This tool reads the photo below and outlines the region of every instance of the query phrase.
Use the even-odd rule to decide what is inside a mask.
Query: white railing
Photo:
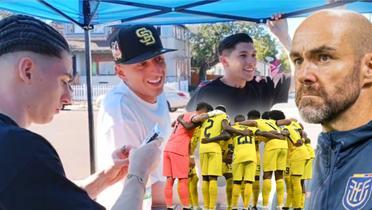
[[[81,85],[72,85],[73,93],[73,100],[76,101],[86,101],[87,99],[87,88],[85,84]],[[113,85],[99,84],[101,85],[92,85],[92,96],[94,101],[98,96],[106,94],[109,91],[115,86]]]
[[[81,85],[72,85],[73,93],[73,100],[76,101],[86,101],[87,99],[87,89],[85,84]],[[92,93],[93,101],[97,99],[98,96],[103,95],[110,91],[115,85],[101,84],[97,85],[92,85]],[[188,92],[188,81],[186,80],[184,81],[180,81],[180,83],[174,82],[169,82],[165,84],[167,85],[175,89],[177,89],[183,91]]]

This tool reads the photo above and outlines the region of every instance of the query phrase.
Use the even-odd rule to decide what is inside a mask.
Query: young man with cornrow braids
[[[68,43],[55,29],[43,22],[32,17],[21,15],[16,15],[1,19],[0,24],[0,131],[0,206],[7,210],[42,210],[46,209],[61,210],[79,210],[83,209],[100,210],[105,209],[94,201],[97,195],[106,188],[129,174],[135,177],[141,177],[145,180],[159,161],[157,157],[160,153],[158,140],[129,154],[129,147],[115,150],[113,154],[115,158],[113,165],[91,176],[79,187],[72,182],[66,177],[60,158],[51,144],[43,137],[26,129],[33,123],[42,124],[50,122],[63,106],[71,101],[72,60]],[[125,182],[127,191],[123,192],[121,203],[117,203],[117,209],[138,209],[142,204],[144,184],[139,179],[135,178]]]

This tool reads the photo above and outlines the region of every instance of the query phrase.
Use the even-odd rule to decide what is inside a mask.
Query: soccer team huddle
[[[303,209],[305,202],[305,180],[311,179],[312,169],[312,164],[315,154],[303,126],[294,118],[287,119],[282,111],[277,110],[261,113],[256,110],[248,111],[247,118],[243,115],[237,115],[232,118],[226,114],[226,108],[221,105],[214,108],[206,103],[199,103],[195,112],[191,112],[180,115],[174,123],[174,129],[164,149],[164,156],[163,175],[167,177],[165,189],[165,196],[168,209],[173,209],[172,192],[174,180],[178,178],[178,193],[184,209],[200,209],[197,187],[199,179],[196,172],[194,156],[197,146],[199,150],[202,183],[203,209],[216,209],[216,204],[218,192],[217,177],[224,176],[226,180],[226,209],[230,210],[239,209],[238,200],[242,197],[243,209],[257,209],[259,194],[262,193],[262,208],[268,209],[270,193],[272,189],[271,184],[272,175],[276,181],[277,209]],[[263,141],[264,148],[263,157],[260,156],[259,145]],[[261,190],[260,183],[260,175],[263,181]],[[284,201],[285,191],[287,195]]]

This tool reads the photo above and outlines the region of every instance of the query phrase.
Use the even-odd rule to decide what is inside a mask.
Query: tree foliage
[[[290,73],[291,71],[290,62],[288,56],[288,55],[283,49],[282,52],[279,57],[281,64],[281,70],[286,73]]]
[[[255,45],[257,52],[257,61],[264,61],[267,56],[274,57],[278,54],[276,40],[270,35],[265,26],[252,23],[244,22],[228,22],[230,23],[212,24],[202,25],[198,27],[196,33],[192,34],[191,38],[192,52],[191,64],[193,68],[198,70],[199,73],[199,77],[201,80],[205,79],[205,74],[206,70],[218,63],[218,51],[217,51],[219,42],[224,38],[228,36],[236,33],[243,32],[248,33],[254,40]]]

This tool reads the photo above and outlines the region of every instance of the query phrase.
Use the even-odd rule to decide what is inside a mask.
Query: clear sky
[[[288,26],[289,28],[288,27],[290,37],[293,38],[294,33],[297,28],[305,18],[292,18],[288,19]]]

